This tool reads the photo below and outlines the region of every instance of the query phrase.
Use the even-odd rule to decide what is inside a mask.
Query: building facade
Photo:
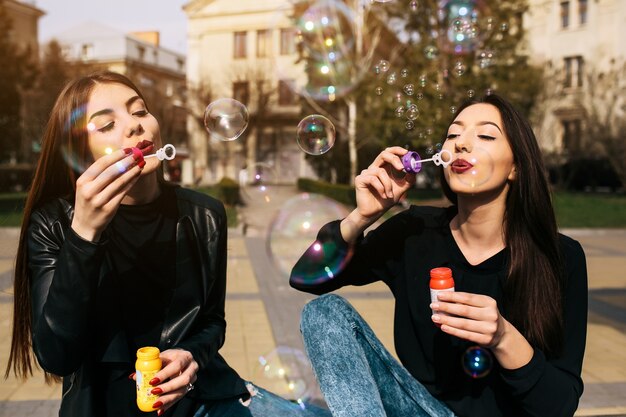
[[[626,101],[626,45],[619,36],[626,19],[626,0],[531,0],[524,19],[530,53],[534,64],[543,66],[546,72],[546,85],[536,107],[534,125],[544,151],[553,157],[555,163],[561,163],[570,158],[587,154],[591,156],[604,152],[600,137],[595,137],[594,131],[605,130],[607,135],[615,135],[617,126],[623,124]],[[626,139],[622,132],[622,141]]]
[[[65,58],[76,65],[85,67],[83,72],[101,69],[106,69],[124,74],[136,83],[146,97],[150,110],[160,122],[161,136],[164,143],[170,143],[176,146],[178,157],[168,165],[166,172],[172,180],[188,183],[194,182],[191,176],[191,162],[188,158],[188,144],[186,126],[187,111],[185,106],[186,98],[186,56],[159,46],[159,32],[139,32],[127,34],[94,22],[88,22],[53,36],[62,46]]]
[[[188,118],[188,127],[194,164],[194,176],[198,182],[213,183],[224,177],[237,178],[253,178],[261,173],[268,182],[293,183],[301,176],[314,176],[296,142],[296,130],[300,117],[299,101],[296,93],[298,86],[306,83],[304,65],[297,63],[296,30],[290,17],[292,10],[290,2],[283,0],[240,0],[236,2],[225,0],[195,0],[185,4],[184,10],[188,18],[188,49],[187,76],[190,114]],[[209,103],[217,98],[233,98],[244,104],[249,111],[250,121],[246,132],[238,140],[226,141],[217,139],[206,130],[203,123],[204,111]]]

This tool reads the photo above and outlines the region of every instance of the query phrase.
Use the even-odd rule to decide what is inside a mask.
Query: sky
[[[159,30],[161,46],[179,53],[186,53],[186,41],[187,19],[181,7],[190,0],[57,0],[25,0],[25,2],[33,4],[46,13],[39,21],[39,42],[45,42],[51,39],[54,35],[86,22],[96,22],[124,32]]]

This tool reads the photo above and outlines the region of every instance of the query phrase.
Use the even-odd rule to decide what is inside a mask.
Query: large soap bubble
[[[316,194],[303,193],[288,200],[278,212],[270,227],[266,245],[269,256],[276,268],[284,277],[288,277],[297,261],[303,256],[304,260],[299,271],[291,278],[304,284],[322,282],[333,278],[349,258],[350,252],[330,241],[316,241],[317,233],[322,226],[331,221],[342,219],[349,214],[347,208],[332,199]]]

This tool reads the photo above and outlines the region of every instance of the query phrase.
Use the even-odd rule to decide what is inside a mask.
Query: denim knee
[[[337,319],[345,316],[344,312],[353,310],[352,306],[341,296],[334,294],[325,294],[311,301],[304,306],[301,315],[300,329],[311,329],[330,322],[337,322]]]

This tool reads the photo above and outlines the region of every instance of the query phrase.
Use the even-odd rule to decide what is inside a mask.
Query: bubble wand
[[[167,160],[172,160],[175,158],[176,154],[176,148],[171,144],[166,144],[164,147],[159,149],[153,154],[148,155],[144,156],[144,160],[145,159],[152,157],[157,157],[160,161]]]
[[[452,155],[450,151],[446,150],[443,150],[439,152],[434,154],[431,158],[425,159],[421,159],[419,154],[415,151],[410,151],[405,154],[401,159],[404,169],[407,173],[417,173],[421,171],[422,163],[425,162],[432,161],[435,165],[440,166],[447,168],[452,161]]]

